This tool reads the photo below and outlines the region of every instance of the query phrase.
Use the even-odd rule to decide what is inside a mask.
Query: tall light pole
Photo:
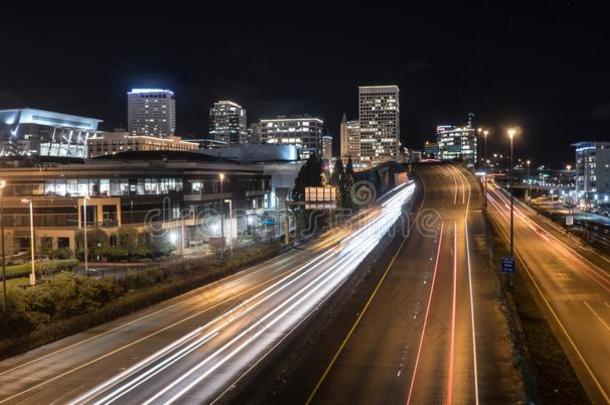
[[[484,142],[484,163],[488,162],[487,161],[487,137],[489,133],[489,131],[487,130],[483,130]]]
[[[232,200],[230,199],[224,199],[224,203],[225,203],[229,204],[229,230],[228,228],[229,233],[229,237],[231,253],[232,253],[233,245],[233,232],[234,234],[233,227],[233,221],[232,204]],[[223,210],[224,208],[224,204],[223,205]]]
[[[573,214],[573,208],[572,204],[571,195],[572,189],[571,191],[568,183],[568,204],[569,215],[572,216]],[[569,164],[567,164],[566,167],[568,178],[569,180],[570,176],[570,171],[572,166]]]
[[[7,307],[6,298],[7,293],[6,286],[6,271],[5,252],[4,229],[4,224],[3,201],[3,191],[6,184],[5,180],[0,180],[0,231],[1,235],[0,237],[1,241],[2,259],[2,265],[3,287],[3,312],[6,312]]]
[[[531,200],[532,183],[530,175],[530,169],[531,161],[529,160],[526,161],[527,169],[527,174],[529,193],[529,197]]]
[[[484,158],[483,160],[485,169],[483,178],[484,182],[484,200],[483,204],[485,208],[487,205],[487,172],[489,168],[489,166],[487,158],[487,137],[489,133],[489,131],[485,129],[486,130],[482,130],[482,131],[484,138]]]
[[[33,207],[31,199],[21,199],[21,203],[29,204],[30,224],[31,251],[31,267],[30,286],[36,286],[35,261],[35,245],[34,236],[33,213]]]
[[[479,143],[478,143],[482,134],[483,134],[483,128],[479,127],[477,130],[477,152],[476,150],[477,154],[479,150]],[[480,168],[482,166],[480,162],[481,162],[481,159],[479,157],[477,160],[478,166]]]
[[[221,210],[221,240],[222,244],[221,245],[222,249],[221,256],[224,261],[225,242],[224,221],[224,200],[221,200],[222,205]],[[221,197],[222,199],[223,189],[224,173],[219,173],[220,187],[220,191]]]
[[[510,255],[514,256],[514,201],[513,178],[513,165],[514,161],[513,156],[513,141],[517,131],[515,128],[511,128],[507,131],[510,141]]]
[[[83,199],[83,216],[84,238],[84,254],[85,272],[88,272],[88,249],[87,228],[87,201],[91,197],[87,196],[86,195]]]

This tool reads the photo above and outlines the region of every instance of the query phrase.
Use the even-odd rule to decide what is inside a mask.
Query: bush
[[[124,276],[116,279],[110,278],[95,279],[70,273],[62,273],[47,279],[35,288],[23,290],[19,289],[10,289],[11,316],[0,318],[0,358],[16,354],[84,330],[186,292],[234,273],[245,266],[270,257],[278,253],[279,243],[245,249],[239,252],[223,265],[216,264],[213,257],[167,263],[129,272]]]
[[[37,273],[43,272],[50,273],[61,271],[69,271],[79,264],[79,261],[75,259],[66,259],[64,260],[53,260],[37,262],[35,265],[35,269]],[[31,263],[25,263],[6,267],[7,279],[27,276],[31,271]]]
[[[99,308],[104,304],[121,295],[124,291],[111,279],[94,279],[69,273],[61,273],[35,288],[26,290],[25,299],[25,305],[26,311],[37,313],[47,316],[49,322],[93,311]]]
[[[125,247],[119,246],[107,246],[102,248],[101,247],[99,254],[104,257],[109,261],[118,261],[127,259],[129,256],[129,251]]]
[[[65,247],[63,248],[59,248],[52,251],[51,252],[50,256],[54,259],[67,259],[75,257],[73,251],[69,248]]]
[[[8,338],[21,336],[31,332],[37,325],[27,313],[25,309],[23,296],[24,292],[18,289],[14,290],[10,289],[7,295],[7,311],[0,318],[0,339],[4,339]]]

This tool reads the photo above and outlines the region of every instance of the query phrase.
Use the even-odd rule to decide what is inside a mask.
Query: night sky
[[[402,142],[407,146],[421,148],[424,141],[433,138],[435,126],[442,123],[464,124],[469,111],[476,113],[476,124],[494,127],[487,150],[502,153],[508,149],[504,127],[519,124],[524,132],[516,144],[516,155],[559,166],[574,160],[570,142],[610,139],[610,26],[607,12],[589,2],[559,1],[420,2],[400,7],[384,2],[300,2],[290,6],[257,2],[245,7],[234,2],[223,6],[168,1],[162,10],[152,1],[138,4],[99,2],[87,8],[58,2],[45,6],[3,5],[0,27],[0,108],[31,107],[104,119],[103,130],[126,125],[126,92],[132,87],[160,87],[174,90],[177,98],[177,135],[206,135],[209,108],[216,99],[232,99],[248,109],[249,121],[281,114],[309,114],[323,117],[329,134],[338,139],[339,121],[343,112],[357,119],[357,85],[397,84],[400,88]]]

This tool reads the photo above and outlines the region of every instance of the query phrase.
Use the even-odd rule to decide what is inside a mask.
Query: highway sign
[[[515,259],[513,256],[506,256],[508,257],[503,257],[501,260],[501,272],[506,273],[515,273],[516,270]]]

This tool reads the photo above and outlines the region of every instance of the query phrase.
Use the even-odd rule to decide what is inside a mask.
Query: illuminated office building
[[[353,162],[359,161],[361,152],[360,145],[360,124],[358,120],[348,121],[344,113],[340,126],[340,141],[341,159],[346,162],[351,157]]]
[[[437,128],[437,140],[439,151],[439,156],[442,161],[461,159],[469,162],[474,165],[477,161],[477,138],[475,129],[469,125],[462,127],[456,127],[452,125],[439,125]]]
[[[224,143],[228,145],[247,143],[247,121],[246,110],[238,104],[227,100],[222,100],[215,103],[209,112],[209,134],[210,138]]]
[[[586,205],[610,205],[610,142],[580,142],[572,145],[575,147],[575,191],[579,203]]]
[[[133,135],[142,135],[158,137],[168,137],[174,135],[176,127],[176,116],[174,92],[164,89],[132,89],[128,94],[128,131]]]
[[[333,152],[332,144],[334,139],[330,136],[322,136],[321,141],[321,155],[323,160],[329,160],[332,158]]]
[[[299,149],[299,153],[303,158],[307,158],[311,152],[320,153],[322,132],[324,123],[321,119],[314,117],[303,116],[294,118],[280,117],[272,119],[260,119],[260,126],[262,143],[277,144],[295,144]]]
[[[361,161],[374,164],[386,161],[397,161],[399,153],[400,137],[400,125],[399,88],[393,84],[385,86],[359,86],[359,93],[360,150]]]

